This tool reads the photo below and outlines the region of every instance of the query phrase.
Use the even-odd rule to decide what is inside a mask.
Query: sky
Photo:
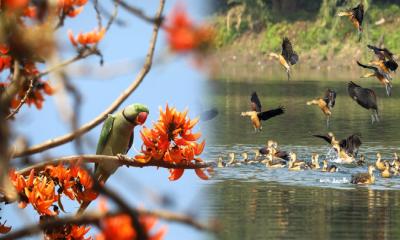
[[[119,18],[128,24],[124,27],[113,25],[100,44],[99,47],[104,57],[104,66],[99,66],[99,58],[94,56],[74,64],[68,68],[72,81],[78,88],[82,95],[80,125],[91,120],[107,108],[134,79],[144,60],[151,35],[152,26],[129,14],[124,9],[119,9]],[[196,68],[190,56],[175,56],[168,53],[164,32],[162,30],[157,41],[155,59],[156,64],[135,92],[123,103],[122,107],[137,102],[146,104],[151,111],[145,125],[150,127],[152,123],[158,119],[160,106],[165,107],[166,103],[180,110],[189,109],[189,117],[194,118],[204,107],[202,93],[202,87],[207,81],[207,75]],[[180,180],[173,182],[168,180],[169,172],[165,169],[148,168],[138,169],[122,167],[106,182],[110,187],[121,194],[131,205],[155,209],[162,207],[149,196],[166,194],[175,202],[174,206],[166,209],[179,212],[185,212],[198,215],[199,206],[204,203],[204,188],[208,183],[198,178],[193,171],[188,170]],[[16,136],[21,135],[27,136],[32,146],[47,140],[68,133],[71,129],[63,120],[64,111],[59,112],[54,101],[57,97],[46,97],[43,109],[39,111],[33,107],[24,106],[11,126],[17,130]],[[97,26],[95,14],[92,6],[89,2],[83,12],[74,19],[68,19],[64,27],[58,30],[58,36],[60,40],[61,58],[66,59],[74,54],[73,49],[67,38],[67,30],[71,29],[75,33],[90,31]],[[26,222],[36,221],[38,217],[29,206],[21,211],[14,204],[5,206],[1,204],[3,220],[16,229]],[[205,239],[208,235],[183,225],[161,222],[168,225],[167,239]],[[180,2],[197,22],[203,22],[207,11],[207,1],[194,1],[180,1]],[[73,144],[70,143],[33,156],[37,161],[46,156],[56,157],[76,154]],[[85,135],[85,142],[84,153],[92,155],[95,151],[95,146],[101,129],[100,125]],[[158,7],[158,1],[135,1],[135,6],[142,8],[147,15],[154,15]],[[179,1],[170,0],[166,3],[164,14],[168,14]],[[136,128],[134,145],[136,149],[140,149],[141,143],[138,132],[140,129]],[[101,1],[108,10],[112,11],[111,1]],[[66,209],[75,209],[76,205],[67,204]],[[137,155],[134,148],[127,155],[132,156]],[[43,79],[52,82],[51,75]],[[96,204],[91,203],[91,208],[96,208]],[[199,126],[197,130],[202,131],[203,126]]]

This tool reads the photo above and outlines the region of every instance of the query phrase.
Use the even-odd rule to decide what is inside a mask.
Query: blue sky
[[[102,41],[100,46],[105,62],[103,67],[99,66],[97,57],[91,57],[75,64],[69,68],[73,82],[79,89],[83,96],[80,125],[89,121],[95,117],[113,102],[125,88],[131,84],[140,68],[146,53],[152,29],[150,25],[127,13],[124,9],[119,9],[119,17],[129,25],[125,27],[113,26]],[[136,102],[144,103],[149,106],[150,114],[145,125],[150,127],[152,122],[157,120],[159,106],[165,107],[166,103],[181,110],[188,106],[190,117],[195,117],[201,109],[202,97],[201,86],[205,84],[206,76],[194,68],[189,57],[168,55],[168,50],[162,30],[157,43],[155,59],[162,64],[156,64],[137,90],[124,102],[123,106]],[[180,212],[187,211],[196,213],[204,193],[201,188],[208,183],[201,180],[191,171],[187,171],[179,181],[173,182],[168,181],[168,171],[164,169],[149,168],[135,169],[123,167],[111,178],[107,184],[120,193],[130,202],[134,205],[157,209],[161,207],[140,190],[144,186],[145,192],[165,193],[176,201],[176,206],[169,209]],[[23,107],[12,125],[17,129],[17,133],[28,137],[32,145],[69,132],[70,128],[62,119],[56,108],[53,97],[47,97],[43,110],[39,111],[34,108]],[[90,31],[97,26],[95,15],[90,2],[78,17],[67,21],[65,27],[58,31],[61,45],[63,59],[73,55],[73,50],[67,38],[67,29],[72,29],[74,33]],[[27,221],[37,220],[37,215],[33,213],[30,207],[22,211],[13,205],[3,207],[2,215],[9,225],[17,228]],[[166,239],[204,239],[206,235],[191,228],[177,224],[168,224],[168,231]],[[208,1],[196,1],[181,1],[186,7],[191,16],[198,21],[204,21],[205,6]],[[67,144],[34,156],[37,161],[44,156],[63,156],[75,154],[73,144]],[[101,129],[100,125],[85,135],[85,139],[92,144],[85,144],[85,153],[94,153],[97,140]],[[147,15],[154,15],[158,6],[158,1],[135,1],[137,6],[144,10]],[[167,1],[164,13],[168,14],[178,1]],[[134,146],[139,150],[141,144],[137,128]],[[112,12],[112,1],[102,2]],[[131,149],[129,156],[136,155],[135,151]],[[68,204],[67,209],[74,209],[75,206]],[[109,75],[110,69],[117,73]],[[49,79],[51,84],[51,75],[44,79]],[[78,69],[86,69],[84,73]],[[201,132],[201,126],[197,129]],[[95,203],[90,207],[96,207]]]

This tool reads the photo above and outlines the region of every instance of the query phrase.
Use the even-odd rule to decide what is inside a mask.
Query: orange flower
[[[83,6],[89,1],[87,0],[58,0],[58,7],[66,16],[73,17],[77,16],[77,15],[83,11]]]
[[[65,166],[61,163],[57,166],[51,166],[51,165],[46,167],[46,170],[49,171],[49,174],[60,187],[63,193],[67,196],[72,200],[76,199],[75,198],[75,193],[72,188],[75,184],[75,182],[72,175],[71,174],[71,170],[64,167]]]
[[[154,123],[152,130],[144,127],[140,134],[143,141],[142,150],[143,155],[134,156],[137,161],[147,162],[152,159],[161,160],[174,163],[189,163],[196,159],[194,157],[199,155],[203,152],[205,144],[205,140],[200,143],[196,142],[201,136],[201,133],[193,133],[194,126],[198,123],[199,119],[190,120],[187,116],[188,111],[179,112],[174,108],[170,108],[167,104],[165,112],[160,108],[160,116],[158,122]],[[184,169],[171,169],[169,180],[177,180],[183,175]],[[195,172],[200,178],[205,179],[204,174],[200,168]],[[195,161],[201,162],[200,158]]]
[[[97,192],[92,189],[93,185],[93,181],[91,177],[87,171],[76,166],[71,167],[71,173],[74,178],[76,179],[77,183],[74,187],[75,195],[76,193],[76,198],[79,203],[92,201],[93,200],[97,198],[98,194]]]
[[[0,234],[4,234],[9,232],[9,230],[10,232],[12,228],[8,226],[5,226],[6,222],[6,220],[2,225],[0,222]]]
[[[110,217],[103,219],[100,223],[101,229],[101,233],[96,236],[96,240],[113,240],[111,239],[127,240],[136,239],[136,232],[132,225],[130,216],[126,214],[122,214],[116,216]],[[140,216],[139,221],[144,228],[148,235],[150,240],[162,240],[166,232],[166,227],[161,228],[154,234],[150,235],[150,233],[156,224],[158,220],[154,217],[146,216]],[[107,209],[105,201],[100,201],[100,211],[105,212],[107,211]]]
[[[25,194],[28,199],[30,204],[36,209],[39,214],[44,215],[48,215],[52,216],[57,214],[49,209],[58,198],[55,194],[55,186],[54,182],[46,177],[38,177],[34,179],[34,183],[32,188],[25,188],[24,190]]]
[[[81,226],[73,225],[72,227],[69,235],[65,236],[67,240],[87,240],[91,239],[91,237],[85,238],[86,233],[89,232],[90,228],[91,227]]]
[[[85,46],[89,44],[97,44],[104,36],[105,32],[105,28],[103,28],[99,30],[101,31],[95,29],[95,30],[92,31],[87,33],[79,33],[75,38],[72,31],[73,30],[68,30],[68,35],[69,39],[74,46],[77,47],[78,45],[78,43]]]
[[[90,229],[90,227],[74,225],[69,224],[65,224],[65,225],[58,227],[44,230],[45,236],[44,240],[57,240],[61,239],[70,240],[88,240],[92,239],[91,237],[87,237],[87,239],[85,236]]]
[[[214,32],[210,27],[206,26],[195,26],[192,21],[191,21],[182,7],[178,6],[173,10],[169,18],[169,24],[164,26],[167,33],[167,40],[171,49],[176,52],[188,52],[194,50],[201,50],[205,47],[210,45],[213,41],[214,37]]]
[[[13,10],[17,10],[23,8],[27,6],[29,2],[29,0],[4,0],[2,2],[7,9]]]

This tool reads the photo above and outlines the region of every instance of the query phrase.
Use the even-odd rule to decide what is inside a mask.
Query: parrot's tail
[[[106,180],[109,178],[110,174],[108,174],[103,171],[100,170],[102,169],[97,169],[100,171],[96,171],[95,176],[96,181],[100,184],[105,184]],[[82,203],[79,208],[77,212],[77,215],[80,215],[84,213],[84,212],[92,201],[85,201],[87,202],[82,202]]]

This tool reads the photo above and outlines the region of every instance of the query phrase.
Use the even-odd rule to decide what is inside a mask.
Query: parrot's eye
[[[139,113],[136,119],[137,123],[141,125],[144,124],[147,118],[148,114],[147,112],[142,112],[140,113]]]

